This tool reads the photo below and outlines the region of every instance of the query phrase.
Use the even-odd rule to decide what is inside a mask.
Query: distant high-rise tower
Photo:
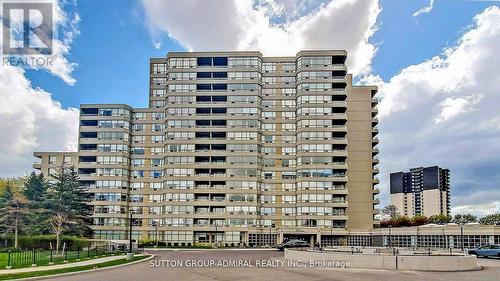
[[[410,172],[403,172],[391,173],[390,178],[390,198],[391,204],[396,206],[399,213],[403,215],[411,216],[420,215],[430,216],[439,214],[450,215],[450,180],[449,182],[450,173],[448,169],[444,169],[437,166],[423,168],[423,167],[410,169]]]

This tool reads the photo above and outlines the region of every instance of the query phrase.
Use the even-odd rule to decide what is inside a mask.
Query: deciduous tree
[[[396,206],[394,205],[388,205],[384,207],[381,212],[386,215],[390,217],[391,219],[395,219],[398,215],[398,211]]]

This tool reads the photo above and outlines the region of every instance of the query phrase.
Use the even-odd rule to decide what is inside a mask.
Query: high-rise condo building
[[[400,214],[408,216],[422,215],[429,216],[441,214],[450,215],[450,170],[435,166],[423,168],[423,167],[410,169],[410,172],[399,172],[390,174],[390,200],[392,205],[395,205]]]
[[[244,244],[254,246],[273,245],[287,238],[301,238],[312,242],[321,241],[324,245],[339,244],[351,232],[372,230],[379,223],[375,218],[377,172],[377,88],[373,86],[354,86],[345,64],[347,53],[339,50],[301,51],[295,57],[264,57],[258,52],[172,52],[163,58],[152,58],[150,62],[150,81],[149,104],[148,108],[135,108],[122,104],[81,104],[78,151],[69,153],[36,152],[39,162],[33,166],[49,176],[63,165],[76,165],[82,182],[94,196],[93,205],[94,237],[108,239],[127,239],[128,224],[133,223],[133,239],[157,239],[173,245],[204,243]]]

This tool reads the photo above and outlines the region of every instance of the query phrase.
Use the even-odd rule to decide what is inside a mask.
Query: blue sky
[[[78,64],[73,76],[78,82],[73,86],[68,85],[63,81],[47,72],[31,70],[27,76],[35,86],[43,88],[49,92],[66,107],[77,107],[82,103],[125,103],[140,107],[147,106],[148,74],[149,57],[161,57],[170,51],[182,51],[187,49],[167,36],[162,36],[162,45],[159,50],[154,47],[144,19],[144,12],[140,4],[134,1],[116,0],[113,5],[100,1],[81,2],[76,9],[81,17],[80,28],[81,33],[72,44],[69,60]],[[472,17],[492,4],[491,2],[459,1],[447,0],[437,1],[432,12],[418,17],[411,17],[415,11],[428,4],[427,0],[404,1],[394,0],[381,0],[382,11],[378,19],[378,30],[369,41],[378,46],[378,51],[373,60],[373,73],[387,79],[398,73],[403,67],[420,62],[442,52],[443,48],[455,43],[457,39],[472,22]]]
[[[437,164],[451,169],[454,212],[488,213],[500,209],[500,123],[498,86],[500,82],[498,71],[500,59],[496,54],[500,43],[500,1],[428,0],[403,1],[399,0],[241,0],[237,1],[215,0],[211,1],[199,0],[173,1],[150,0],[134,1],[116,0],[111,3],[107,1],[56,2],[64,11],[57,21],[61,47],[56,54],[59,59],[57,67],[37,70],[0,65],[0,142],[13,144],[0,148],[0,177],[18,175],[31,170],[32,151],[75,150],[76,144],[78,113],[76,109],[82,103],[124,103],[137,107],[147,107],[149,58],[165,56],[168,51],[245,50],[259,50],[266,55],[294,55],[298,50],[315,48],[346,49],[349,53],[348,66],[358,82],[379,85],[380,144],[381,204],[388,204],[388,176],[390,172],[421,166]]]

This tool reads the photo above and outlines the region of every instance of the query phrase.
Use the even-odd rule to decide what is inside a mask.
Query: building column
[[[248,232],[244,232],[243,235],[243,244],[244,242],[247,247],[249,244],[249,234]]]

